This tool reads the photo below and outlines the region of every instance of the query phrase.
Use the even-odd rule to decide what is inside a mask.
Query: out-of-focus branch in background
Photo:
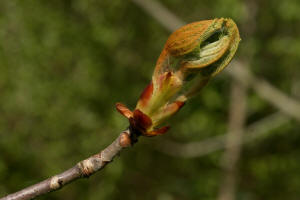
[[[231,133],[225,133],[227,134],[212,137],[198,142],[180,143],[169,140],[163,140],[157,143],[155,147],[158,151],[165,153],[166,155],[185,158],[194,158],[204,156],[211,153],[221,150],[225,148],[226,135]],[[278,128],[288,123],[290,120],[287,116],[281,113],[275,113],[260,120],[250,125],[244,130],[244,134],[241,142],[245,144],[249,143],[256,140],[261,139],[267,136],[269,132]]]
[[[244,86],[238,82],[234,80],[231,87],[230,109],[229,118],[229,134],[226,135],[225,151],[222,157],[221,162],[221,166],[224,172],[224,176],[220,186],[220,190],[218,198],[220,200],[234,200],[235,198],[236,185],[237,169],[238,161],[240,156],[242,145],[242,138],[244,126],[246,118],[246,110],[247,92]]]
[[[221,166],[223,170],[223,178],[219,189],[218,200],[236,200],[236,192],[238,177],[238,171],[239,160],[242,150],[242,139],[244,132],[244,126],[246,122],[247,114],[247,91],[245,85],[236,79],[234,79],[232,83],[231,90],[229,123],[228,127],[230,132],[226,138],[225,151],[221,160]],[[251,0],[248,0],[244,2],[245,7],[249,13],[244,23],[240,26],[240,30],[244,33],[246,33],[248,37],[252,36],[256,28],[256,23],[254,19],[256,15],[257,7],[255,2]],[[247,64],[239,67],[247,69],[248,64],[253,56],[249,51],[248,55],[245,61],[243,61]]]
[[[255,77],[247,68],[243,67],[245,65],[240,61],[233,61],[230,66],[226,71],[236,79],[246,86],[251,87],[252,87],[257,94],[262,98],[264,99],[283,112],[287,114],[291,117],[300,121],[300,105],[298,101],[290,97],[289,97],[273,86],[265,80],[261,78]]]
[[[180,19],[165,7],[159,2],[158,1],[146,0],[131,0],[140,7],[159,22],[167,29],[172,32],[173,31],[181,27],[186,24],[185,22]]]

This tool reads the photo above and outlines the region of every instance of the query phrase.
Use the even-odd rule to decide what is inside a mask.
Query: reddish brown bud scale
[[[167,132],[170,128],[170,126],[165,126],[160,128],[159,128],[153,131],[154,132],[157,134],[155,135],[159,134],[163,134]]]
[[[159,128],[145,134],[145,136],[150,137],[158,135],[161,135],[167,132],[170,128],[170,126],[166,126]]]
[[[185,102],[180,101],[176,101],[172,103],[165,107],[164,112],[166,113],[170,113],[171,115],[179,111],[181,107],[183,107],[185,103]]]
[[[185,105],[185,102],[180,101],[176,101],[173,103],[177,104],[178,108],[179,109]]]
[[[141,95],[139,99],[138,104],[143,107],[148,105],[146,104],[148,103],[151,96],[152,96],[153,90],[153,85],[152,80],[151,82],[144,90]]]
[[[128,119],[132,117],[133,115],[132,111],[129,110],[124,104],[120,103],[116,103],[116,107],[117,111],[127,118],[128,118]]]
[[[135,110],[134,110],[133,114],[133,118],[136,126],[138,126],[137,128],[144,130],[147,130],[150,126],[151,128],[152,122],[151,118],[142,112],[138,109],[137,109]]]

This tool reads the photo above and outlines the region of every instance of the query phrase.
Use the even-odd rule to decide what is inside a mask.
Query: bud
[[[240,40],[239,32],[235,23],[230,19],[222,19],[206,20],[192,23],[184,26],[175,31],[168,39],[162,52],[159,57],[153,74],[151,83],[147,86],[141,95],[134,111],[130,111],[125,105],[118,103],[116,105],[117,110],[129,120],[131,128],[139,132],[145,136],[153,136],[165,133],[170,127],[157,128],[157,126],[176,113],[184,104],[186,100],[194,95],[207,84],[209,80],[225,68],[229,63],[233,57],[238,47]],[[189,84],[191,82],[194,84]]]

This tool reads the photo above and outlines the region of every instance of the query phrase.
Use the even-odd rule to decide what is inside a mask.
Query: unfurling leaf
[[[227,66],[233,57],[238,47],[240,40],[239,32],[237,27],[233,20],[229,19],[219,18],[221,19],[207,20],[192,23],[184,26],[175,31],[168,39],[159,57],[154,70],[151,83],[146,87],[141,96],[134,111],[132,112],[122,104],[118,103],[116,106],[119,112],[129,119],[130,125],[136,131],[145,136],[153,136],[165,133],[170,127],[157,128],[160,124],[173,115],[183,106],[185,101],[201,90],[211,78],[215,76]],[[184,91],[183,87],[196,77],[198,80]]]

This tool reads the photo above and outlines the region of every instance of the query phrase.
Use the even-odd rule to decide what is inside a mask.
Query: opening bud
[[[233,57],[238,47],[240,40],[239,32],[237,27],[233,20],[229,19],[219,18],[221,19],[207,20],[192,23],[184,26],[175,31],[168,39],[159,57],[153,74],[151,83],[146,87],[140,98],[134,111],[132,112],[122,104],[117,104],[117,110],[130,120],[130,125],[146,136],[152,136],[166,132],[169,127],[155,128],[178,111],[183,106],[185,101],[194,95],[206,85],[209,80],[225,68],[229,63]],[[193,84],[189,84],[194,78]]]

